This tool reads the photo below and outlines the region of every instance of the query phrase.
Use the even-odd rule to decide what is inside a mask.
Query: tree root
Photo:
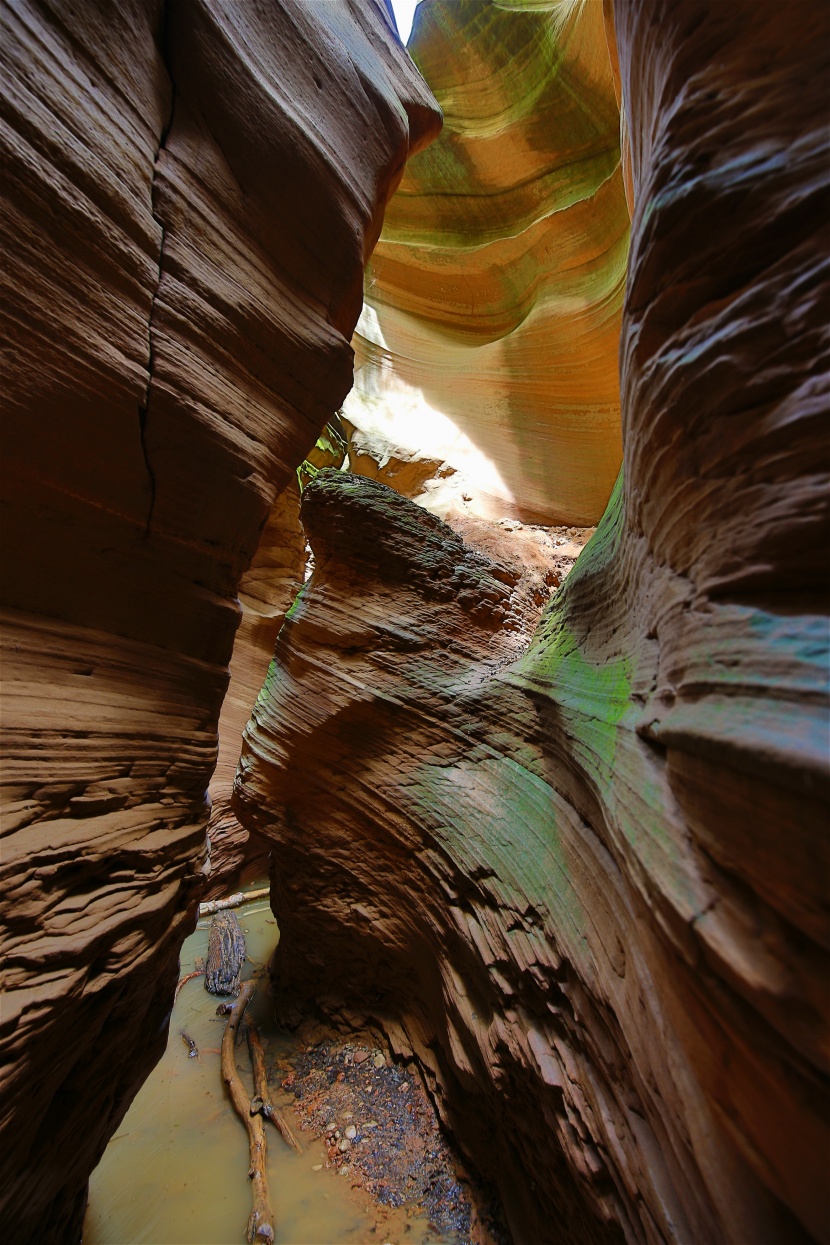
[[[274,1220],[267,1183],[266,1166],[267,1144],[263,1116],[251,1110],[251,1103],[235,1067],[235,1040],[245,1010],[254,992],[256,983],[252,979],[242,985],[239,995],[229,1016],[221,1046],[221,1066],[223,1079],[228,1088],[235,1109],[245,1125],[248,1134],[250,1151],[250,1164],[249,1177],[252,1183],[252,1195],[253,1207],[247,1225],[246,1237],[249,1244],[262,1243],[273,1245],[275,1235]]]
[[[199,918],[227,909],[239,907],[243,904],[270,896],[270,886],[247,892],[238,892],[225,899],[209,901],[199,905]]]
[[[264,1054],[260,1038],[255,1025],[249,1020],[246,1024],[246,1032],[253,1072],[255,1098],[251,1099],[250,1110],[252,1114],[258,1113],[273,1123],[285,1142],[299,1154],[303,1152],[280,1109],[272,1102],[268,1088]]]
[[[181,978],[177,984],[174,995],[174,1004],[177,999],[180,992],[184,985],[191,980],[204,974],[205,970],[205,965],[204,960],[200,959],[196,961],[196,967],[194,971]]]

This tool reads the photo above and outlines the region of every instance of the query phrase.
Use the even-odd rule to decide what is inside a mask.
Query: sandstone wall
[[[459,534],[374,482],[324,475],[306,491],[303,507],[317,568],[282,632],[268,684],[250,723],[235,798],[240,818],[271,836],[275,906],[282,932],[274,976],[286,995],[382,1020],[400,1049],[415,1051],[446,1115],[482,1169],[499,1182],[518,1241],[771,1245],[827,1239],[827,915],[828,711],[826,341],[827,330],[827,6],[709,0],[623,0],[607,12],[621,90],[633,239],[620,347],[624,470],[596,536],[545,612],[510,554]]]
[[[268,843],[242,828],[231,808],[233,783],[241,749],[243,732],[272,660],[276,639],[287,612],[310,571],[307,539],[300,520],[300,489],[317,469],[342,465],[347,450],[342,426],[335,418],[336,428],[328,423],[284,489],[275,498],[250,566],[239,581],[238,596],[241,614],[230,665],[230,678],[218,724],[218,756],[208,790],[211,806],[208,828],[210,871],[205,898],[220,898],[234,891],[243,880],[262,878],[268,871]]]
[[[618,108],[600,2],[434,0],[418,9],[408,48],[445,113],[440,139],[408,164],[367,272],[364,311],[356,336],[356,381],[344,413],[360,429],[447,460],[460,474],[436,486],[441,494],[466,493],[470,513],[547,524],[596,524],[606,505],[621,462],[618,348],[629,226],[620,161]]]
[[[3,468],[3,770],[2,947],[4,961],[1,1219],[5,1241],[70,1241],[79,1237],[87,1176],[164,1046],[179,953],[203,885],[207,785],[216,758],[217,724],[239,612],[235,596],[275,497],[352,383],[351,333],[361,305],[362,271],[406,157],[438,129],[435,106],[399,45],[380,0],[250,2],[17,0],[3,7],[2,57],[5,386]]]

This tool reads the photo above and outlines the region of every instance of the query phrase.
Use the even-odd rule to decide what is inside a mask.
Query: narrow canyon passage
[[[255,1182],[245,1180],[246,1140],[266,1124],[234,1117],[217,1070],[231,1022],[196,980],[174,993],[208,937],[196,905],[268,877],[270,899],[250,910],[248,964],[274,1093],[307,1134],[300,1157],[269,1136],[274,1219],[255,1239],[286,1245],[415,1240],[443,1245],[792,1245],[830,1241],[828,1189],[828,801],[830,794],[827,367],[830,9],[815,0],[421,0],[405,50],[387,0],[4,0],[0,43],[5,277],[3,490],[0,1221],[10,1243],[243,1240]],[[397,1161],[376,1139],[357,1084],[423,1120],[398,1147],[432,1146],[469,1205],[454,1228],[419,1184],[397,1220],[378,1218],[376,1194]],[[336,1174],[381,1145],[359,1192]],[[331,1069],[341,1121],[312,1106]]]

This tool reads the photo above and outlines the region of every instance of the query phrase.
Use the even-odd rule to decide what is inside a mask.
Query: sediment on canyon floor
[[[267,901],[261,894],[237,909],[250,954],[242,977],[257,985],[246,1011],[259,1030],[269,1097],[283,1112],[300,1148],[287,1151],[273,1129],[268,1137],[265,1170],[277,1241],[301,1245],[387,1240],[420,1245],[502,1245],[507,1238],[491,1198],[464,1169],[443,1136],[416,1068],[392,1060],[382,1033],[345,1034],[311,1019],[296,1034],[276,1026],[263,971],[278,935]],[[203,987],[203,970],[212,916],[207,913],[184,946],[180,965],[184,986],[174,1008],[165,1055],[140,1092],[93,1175],[84,1232],[84,1245],[157,1245],[161,1241],[222,1245],[244,1238],[251,1205],[246,1132],[223,1090],[221,1068],[223,1035],[234,996],[223,1005]],[[242,1094],[250,1098],[255,1089],[244,1041],[233,1052]]]
[[[797,1245],[830,1241],[830,1215],[821,1160],[828,1150],[828,695],[827,96],[830,9],[809,0],[423,0],[406,55],[384,1],[133,0],[118,6],[17,0],[1,9],[3,220],[8,276],[3,482],[3,786],[0,1220],[12,1245],[79,1240],[89,1175],[166,1045],[170,1010],[205,992],[178,957],[202,897],[224,895],[268,864],[281,937],[269,974],[281,1016],[322,1015],[415,1073],[468,1164],[499,1191],[514,1241],[523,1245]],[[282,1232],[331,1231],[290,1153],[276,1176],[308,1191]],[[182,1026],[200,1051],[217,1016]],[[194,1077],[204,1068],[177,1036],[175,1059]],[[155,1167],[142,1196],[170,1181]],[[367,1221],[343,1209],[356,1240]],[[170,1200],[186,1201],[184,1166]]]

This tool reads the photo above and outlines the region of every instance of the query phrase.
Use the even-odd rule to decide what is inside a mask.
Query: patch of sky
[[[418,6],[419,0],[391,0],[391,4],[402,43],[406,45],[409,38],[413,22],[415,11]]]

